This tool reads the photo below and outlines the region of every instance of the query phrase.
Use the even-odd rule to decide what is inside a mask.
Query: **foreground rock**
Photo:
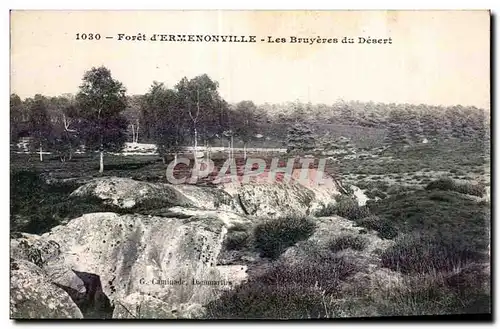
[[[72,220],[66,225],[56,227],[41,236],[25,234],[21,237],[11,240],[11,257],[23,259],[39,266],[43,271],[38,274],[48,283],[53,282],[62,294],[66,291],[75,304],[79,306],[85,317],[130,317],[139,308],[148,314],[161,305],[161,311],[176,317],[192,317],[202,311],[192,305],[203,305],[218,296],[221,291],[228,289],[246,278],[244,266],[239,269],[217,266],[216,260],[232,217],[222,220],[214,216],[197,215],[167,218],[163,217],[139,215],[120,215],[113,213],[92,213]],[[18,284],[20,290],[33,285],[38,286],[37,281],[29,279]],[[241,223],[245,218],[235,219]]]
[[[74,318],[83,318],[82,313],[65,291],[52,284],[45,274],[43,270],[34,264],[25,260],[11,259],[10,307],[10,318],[19,319],[46,318],[51,319]]]

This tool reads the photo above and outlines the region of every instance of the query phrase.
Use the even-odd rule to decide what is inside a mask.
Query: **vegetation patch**
[[[453,180],[449,178],[442,178],[435,181],[429,183],[426,187],[427,191],[428,190],[455,191],[464,194],[472,195],[482,197],[485,193],[485,186],[482,184],[458,183]]]
[[[255,226],[253,234],[254,235],[255,247],[260,253],[262,257],[268,257],[274,259],[278,258],[281,253],[287,248],[293,245],[297,242],[306,239],[313,234],[316,227],[315,223],[310,219],[306,217],[292,216],[288,216],[275,219],[268,219]]]
[[[342,235],[331,240],[328,245],[329,249],[333,252],[337,252],[346,249],[350,249],[360,251],[364,250],[366,247],[368,242],[363,236],[348,234],[350,235]]]
[[[298,264],[290,264],[278,263],[263,274],[225,293],[217,300],[210,303],[206,306],[208,318],[216,319],[302,319],[331,317],[334,313],[335,305],[331,303],[329,296],[338,293],[339,287],[343,280],[356,273],[358,269],[354,264],[342,258],[325,257],[320,261],[316,259],[302,262]]]
[[[383,266],[406,274],[419,273],[428,273],[436,271],[444,272],[459,268],[471,262],[484,260],[485,256],[481,251],[474,249],[460,237],[450,237],[446,239],[434,237],[422,236],[403,236],[397,240],[395,245],[389,248],[382,254],[381,258]]]

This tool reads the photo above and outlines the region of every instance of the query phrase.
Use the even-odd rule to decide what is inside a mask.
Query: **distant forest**
[[[160,153],[171,152],[188,145],[198,145],[252,147],[287,147],[292,132],[308,136],[310,143],[317,147],[342,136],[353,140],[360,147],[371,147],[373,143],[397,147],[419,143],[426,138],[429,142],[451,139],[462,141],[489,141],[490,129],[490,112],[475,107],[455,106],[441,106],[350,101],[338,101],[333,104],[314,104],[295,101],[281,104],[255,104],[250,100],[231,104],[222,98],[218,90],[218,83],[205,74],[189,79],[185,77],[172,88],[168,88],[162,83],[154,81],[147,93],[142,95],[127,95],[124,86],[118,81],[113,79],[109,70],[103,66],[86,72],[79,90],[74,94],[65,94],[55,97],[48,97],[40,94],[24,99],[13,93],[10,98],[10,129],[11,143],[15,144],[21,137],[31,137],[34,148],[55,151],[67,157],[79,146],[98,145],[93,149],[108,150],[120,149],[124,142],[152,143],[157,145]]]

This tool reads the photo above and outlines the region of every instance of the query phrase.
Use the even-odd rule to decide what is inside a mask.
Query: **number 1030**
[[[99,40],[101,39],[101,35],[100,34],[88,33],[77,33],[76,36],[76,40]]]

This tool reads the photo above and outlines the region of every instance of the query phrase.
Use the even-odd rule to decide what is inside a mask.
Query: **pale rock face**
[[[324,172],[322,177],[316,177],[321,173],[314,169],[295,169],[288,180],[269,179],[269,172],[265,172],[260,175],[252,177],[249,181],[244,183],[236,181],[229,182],[221,184],[220,188],[237,199],[244,211],[249,215],[257,217],[277,217],[289,214],[306,216],[311,215],[322,208],[335,203],[335,196],[341,194],[334,179]]]
[[[24,260],[15,259],[11,259],[10,313],[10,316],[15,319],[30,319],[43,317],[53,319],[61,319],[66,318],[70,319],[83,318],[82,313],[67,293],[50,282],[45,276],[43,270],[32,263]]]
[[[71,197],[82,197],[89,196],[96,197],[117,207],[126,209],[131,208],[145,201],[152,200],[157,200],[160,207],[164,201],[164,207],[178,206],[191,207],[212,210],[216,209],[229,211],[242,212],[237,203],[226,193],[218,189],[191,185],[176,185],[138,181],[127,178],[110,177],[95,179],[88,183],[80,187],[71,193]]]
[[[158,301],[167,305],[165,312],[178,309],[182,305],[203,305],[217,297],[220,292],[229,288],[229,280],[233,286],[246,279],[245,268],[238,270],[225,266],[219,267],[216,263],[227,229],[225,223],[215,216],[194,217],[179,219],[140,215],[119,215],[112,213],[91,213],[72,220],[66,225],[58,226],[39,237],[31,235],[11,240],[12,255],[28,258],[36,255],[38,260],[46,274],[48,280],[84,293],[85,288],[79,278],[75,276],[72,270],[99,275],[103,291],[115,307],[115,313],[123,315],[123,311],[117,311],[116,306],[131,300],[130,294],[148,295],[155,300],[146,301],[152,307]]]
[[[289,181],[270,181],[265,175],[253,177],[248,183],[241,183],[237,181],[222,183],[216,187],[203,187],[191,185],[176,185],[135,181],[131,179],[113,177],[96,179],[80,187],[70,195],[74,197],[94,196],[121,208],[131,208],[149,199],[161,200],[165,201],[165,208],[175,206],[194,208],[205,210],[216,210],[248,215],[256,217],[277,217],[289,214],[306,216],[314,213],[322,208],[335,203],[335,197],[341,193],[334,179],[324,173],[322,180],[316,180],[317,171],[310,169],[305,173],[300,170],[294,170]]]
[[[174,203],[177,205],[190,205],[190,202],[180,194],[164,185],[167,184],[154,184],[146,182],[136,181],[128,178],[110,177],[95,179],[75,190],[70,196],[73,197],[80,197],[91,196],[96,197],[120,208],[131,208],[142,201],[153,198],[165,200],[165,206]]]

